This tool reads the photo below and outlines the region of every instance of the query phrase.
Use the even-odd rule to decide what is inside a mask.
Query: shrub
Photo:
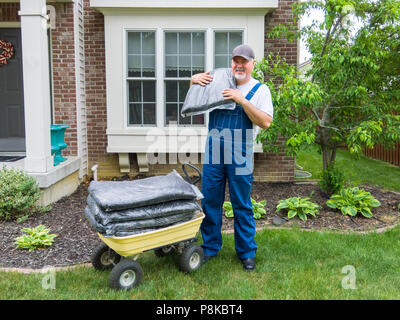
[[[36,249],[52,245],[54,241],[54,238],[58,236],[55,234],[49,234],[50,230],[43,225],[40,225],[35,228],[23,228],[22,231],[28,233],[19,237],[15,238],[15,244],[17,244],[17,248],[29,249],[29,253],[30,252]]]
[[[333,194],[339,193],[340,191],[344,186],[346,181],[343,172],[333,165],[327,168],[328,169],[323,170],[321,179],[319,183],[319,185],[322,191],[329,195],[329,196]]]
[[[341,190],[339,194],[333,195],[331,197],[327,202],[327,205],[332,208],[339,209],[345,215],[355,216],[360,213],[365,217],[369,218],[373,216],[371,209],[377,207],[381,205],[379,201],[375,198],[368,192],[363,189],[359,189],[358,187],[349,187]]]
[[[317,204],[310,201],[309,202],[310,198],[291,197],[285,200],[280,200],[276,208],[277,212],[283,209],[286,209],[288,213],[288,218],[291,219],[297,216],[302,220],[305,221],[307,220],[307,215],[312,215],[314,218],[318,214],[321,207]]]
[[[27,216],[35,212],[40,210],[40,208],[37,204],[41,193],[40,189],[35,179],[26,175],[22,170],[14,169],[9,170],[3,167],[0,171],[0,218],[9,219],[16,217],[18,215]]]
[[[263,217],[266,213],[266,211],[264,208],[266,204],[266,202],[267,201],[263,200],[257,203],[252,197],[251,200],[253,208],[254,217],[255,219],[259,219]],[[228,218],[232,218],[234,215],[232,206],[231,202],[225,201],[223,205],[223,209],[225,210],[225,216]]]

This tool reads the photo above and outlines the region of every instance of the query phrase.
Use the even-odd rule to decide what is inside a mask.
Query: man
[[[237,89],[224,89],[223,94],[224,98],[234,100],[237,107],[233,110],[217,109],[210,112],[209,127],[203,166],[202,191],[203,195],[202,206],[205,216],[201,226],[201,231],[203,239],[204,263],[217,255],[222,245],[221,229],[222,223],[222,208],[225,197],[226,178],[228,180],[229,192],[234,214],[235,247],[237,255],[246,271],[254,271],[257,245],[254,239],[255,231],[255,225],[250,194],[253,177],[253,142],[256,132],[253,131],[253,125],[266,129],[271,125],[273,114],[273,109],[271,97],[268,87],[251,77],[255,62],[253,49],[246,45],[240,45],[232,51],[232,69],[237,85]],[[212,81],[212,76],[207,72],[191,76],[191,84],[206,85]]]

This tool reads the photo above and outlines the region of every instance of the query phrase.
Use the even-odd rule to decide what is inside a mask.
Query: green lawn
[[[58,271],[55,275],[55,289],[42,289],[42,281],[46,274],[32,274],[28,275],[0,272],[0,299],[253,299],[400,299],[400,247],[396,244],[400,243],[400,227],[381,234],[353,235],[319,232],[306,232],[298,230],[266,230],[257,233],[256,239],[259,247],[257,255],[257,269],[252,273],[244,272],[235,255],[232,235],[223,235],[224,245],[218,257],[210,261],[200,269],[191,274],[182,274],[177,267],[177,256],[158,258],[151,252],[145,253],[138,259],[144,271],[143,283],[127,292],[114,291],[108,288],[108,271],[103,272],[97,271],[90,267],[82,267],[68,271]],[[343,278],[348,275],[341,272],[347,264],[354,267],[356,289],[346,289],[342,287]]]
[[[192,274],[182,274],[177,267],[177,255],[157,259],[152,251],[141,255],[138,260],[144,271],[142,283],[137,287],[127,292],[113,291],[108,286],[108,272],[99,272],[90,267],[82,267],[67,271],[57,271],[55,275],[55,289],[42,289],[43,274],[25,274],[0,272],[0,299],[247,299],[400,299],[400,225],[393,229],[381,234],[373,233],[365,235],[321,232],[307,232],[296,229],[276,229],[257,232],[256,239],[259,247],[256,260],[258,268],[252,273],[244,272],[239,261],[235,256],[233,235],[223,235],[224,245],[218,257],[210,261]],[[338,165],[344,169],[349,179],[356,184],[365,182],[400,191],[400,169],[381,162],[362,157],[357,161],[352,160],[347,152],[339,149],[337,161]],[[300,153],[297,161],[304,169],[313,173],[313,178],[318,177],[321,171],[320,155],[314,149]],[[341,272],[345,266],[353,266],[356,289],[344,289],[341,282],[350,274]]]
[[[342,169],[349,182],[355,185],[366,183],[380,186],[387,189],[400,191],[400,168],[383,161],[376,160],[363,156],[356,160],[350,154],[348,151],[338,149],[337,154],[336,163],[338,167]],[[312,173],[312,177],[309,179],[318,179],[321,177],[322,167],[322,158],[316,148],[309,148],[309,149],[301,151],[296,160],[297,163],[306,171]]]

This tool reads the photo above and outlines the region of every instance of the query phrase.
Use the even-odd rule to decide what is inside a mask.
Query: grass
[[[348,151],[339,149],[337,152],[336,163],[338,168],[342,169],[348,181],[354,185],[358,185],[362,183],[366,183],[379,186],[391,190],[400,191],[400,168],[383,161],[375,160],[361,155],[357,161]],[[312,173],[311,179],[320,179],[322,172],[322,156],[318,153],[317,148],[312,147],[306,150],[301,151],[296,160],[297,163],[306,171]]]
[[[400,267],[399,263],[400,249],[395,243],[400,242],[400,227],[396,228],[381,234],[372,233],[367,235],[345,234],[321,232],[306,232],[298,230],[266,230],[257,233],[256,238],[259,247],[256,260],[258,268],[252,273],[244,272],[234,252],[234,241],[232,235],[223,235],[224,246],[217,258],[209,261],[205,266],[190,274],[182,274],[177,267],[178,256],[170,256],[163,258],[156,258],[152,252],[145,253],[138,259],[144,271],[144,275],[141,285],[127,292],[113,291],[108,286],[108,271],[101,272],[89,267],[82,267],[67,271],[57,271],[55,275],[55,289],[42,289],[42,282],[46,274],[24,274],[0,272],[0,299],[180,299],[221,299],[225,300],[238,299],[252,300],[267,299],[400,299]],[[356,289],[344,289],[341,282],[348,274],[342,273],[342,268],[348,265],[354,266]]]
[[[91,267],[80,267],[67,271],[56,271],[55,276],[55,290],[43,289],[42,282],[48,274],[32,274],[26,275],[14,272],[8,273],[0,272],[0,300],[23,299],[128,299],[202,299],[243,299],[248,300],[273,299],[400,299],[400,248],[398,244],[400,240],[400,225],[393,229],[381,234],[345,234],[322,232],[306,232],[296,229],[286,229],[264,230],[256,233],[256,239],[259,248],[256,256],[257,268],[253,273],[244,272],[240,263],[235,254],[233,235],[223,235],[223,247],[217,258],[211,260],[194,273],[182,274],[177,267],[178,256],[170,256],[163,258],[156,258],[153,252],[144,253],[138,259],[144,271],[144,276],[140,285],[127,292],[113,291],[108,286],[109,272],[100,272]],[[345,150],[338,150],[337,163],[345,172],[350,181],[355,184],[364,183],[375,184],[385,188],[400,191],[400,168],[363,157],[355,162]],[[306,170],[313,173],[313,178],[318,178],[321,172],[321,157],[314,148],[300,154],[296,161]],[[354,268],[356,289],[344,289],[341,283],[348,278],[349,273],[342,273],[343,268],[350,265]]]

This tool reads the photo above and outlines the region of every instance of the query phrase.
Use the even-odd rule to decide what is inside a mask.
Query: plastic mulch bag
[[[236,108],[236,103],[232,100],[225,100],[222,94],[222,90],[229,88],[236,88],[234,76],[232,70],[228,68],[218,68],[210,71],[210,75],[213,76],[213,80],[208,84],[204,86],[193,84],[188,91],[181,112],[182,117],[200,114],[208,112],[218,108],[219,109],[227,109],[232,110]]]
[[[96,221],[104,226],[111,223],[115,223],[138,220],[155,218],[158,217],[163,217],[192,211],[201,210],[201,208],[195,200],[176,200],[158,204],[128,209],[109,212],[106,212],[101,209],[90,195],[87,197],[87,203],[90,210]]]
[[[163,217],[158,217],[150,219],[135,220],[104,225],[101,224],[96,221],[92,212],[88,206],[85,209],[85,214],[88,219],[98,232],[106,236],[121,236],[122,232],[125,235],[130,235],[152,231],[179,223],[191,220],[195,215],[197,211],[193,211],[181,213]]]
[[[157,204],[169,201],[187,199],[202,199],[203,197],[201,193],[197,187],[187,182],[174,170],[170,174],[162,176],[158,176],[132,181],[91,181],[88,191],[96,202],[103,210],[107,212]]]
[[[84,211],[85,215],[91,224],[95,229],[98,232],[105,236],[111,237],[112,236],[125,236],[138,234],[157,230],[157,228],[153,228],[141,229],[132,230],[129,232],[116,232],[116,233],[112,235],[108,235],[107,232],[106,228],[100,224],[96,221],[88,206],[87,205]]]

